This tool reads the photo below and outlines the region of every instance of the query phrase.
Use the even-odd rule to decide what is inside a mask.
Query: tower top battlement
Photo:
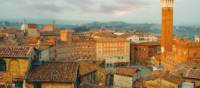
[[[174,7],[174,0],[161,0],[162,7]]]

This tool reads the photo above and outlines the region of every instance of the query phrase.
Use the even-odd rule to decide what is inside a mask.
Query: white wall
[[[132,88],[132,77],[120,75],[115,74],[114,77],[114,83],[113,81],[114,84],[114,88]]]

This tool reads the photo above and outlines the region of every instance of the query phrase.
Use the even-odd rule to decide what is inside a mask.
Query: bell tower
[[[161,0],[162,8],[162,25],[161,29],[162,27],[161,34],[161,51],[163,55],[164,53],[164,57],[165,56],[167,52],[172,52],[173,40],[173,14],[174,0]]]

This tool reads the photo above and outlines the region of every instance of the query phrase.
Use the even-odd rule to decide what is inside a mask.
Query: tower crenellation
[[[163,7],[173,7],[174,5],[174,0],[161,0],[162,6]]]

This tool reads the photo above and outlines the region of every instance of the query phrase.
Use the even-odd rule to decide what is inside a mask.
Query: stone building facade
[[[24,81],[26,73],[30,67],[31,62],[36,58],[35,53],[31,47],[0,47],[0,86],[2,86],[4,88],[9,88],[9,86],[13,85],[18,88],[22,88],[24,85]]]
[[[166,65],[165,66],[168,70],[173,69],[178,65],[182,63],[183,63],[194,60],[200,60],[200,43],[198,42],[193,42],[186,38],[182,41],[181,41],[177,36],[173,46],[173,50],[172,52],[167,54],[167,59],[163,59],[163,63],[164,61]]]
[[[79,36],[74,36],[73,39],[73,41],[72,41],[76,48],[78,53],[79,53],[80,60],[96,60],[96,42],[93,38],[88,36],[84,36],[78,35]]]
[[[131,47],[131,64],[137,64],[147,66],[150,61],[152,57],[160,53],[160,43],[158,42],[146,42],[148,43],[143,43],[133,44],[132,42]]]
[[[100,38],[96,39],[96,46],[97,60],[105,60],[106,58],[115,57],[119,57],[117,58],[122,59],[123,62],[129,62],[130,60],[130,41],[127,40],[122,38]]]
[[[140,79],[140,71],[138,69],[131,67],[119,67],[117,68],[116,69],[116,74],[115,72],[113,81],[114,85],[114,88],[135,88],[135,87],[132,86],[134,86],[134,82],[135,82]],[[139,87],[136,87],[136,88],[137,88]]]

